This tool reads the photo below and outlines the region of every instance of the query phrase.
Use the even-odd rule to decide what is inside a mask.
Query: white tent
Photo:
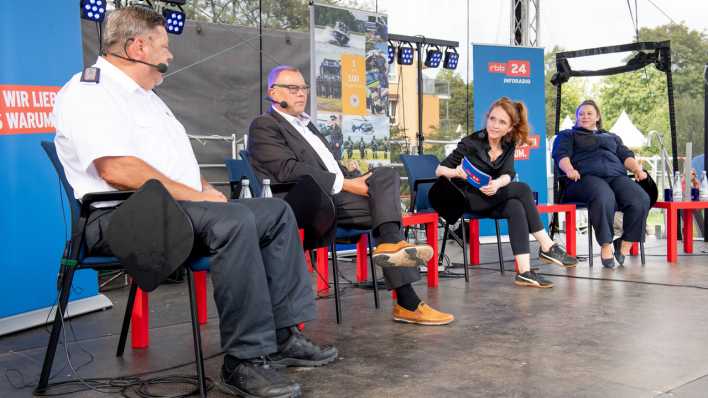
[[[561,123],[559,127],[560,132],[561,131],[569,129],[571,129],[574,125],[573,121],[572,121],[568,115],[566,115],[566,116]]]
[[[615,123],[609,131],[620,136],[624,144],[625,145],[630,148],[640,148],[646,144],[646,140],[642,132],[638,130],[624,110],[623,111]]]

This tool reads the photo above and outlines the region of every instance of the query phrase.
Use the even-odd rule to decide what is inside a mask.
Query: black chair
[[[70,205],[72,222],[71,240],[66,242],[64,253],[61,259],[58,281],[59,294],[57,310],[54,319],[38,385],[34,393],[41,393],[46,391],[61,331],[75,272],[82,269],[92,269],[97,271],[110,270],[125,270],[116,257],[86,256],[85,229],[88,218],[93,210],[92,205],[97,202],[118,201],[126,200],[132,193],[127,191],[100,192],[86,194],[80,202],[74,198],[74,192],[66,177],[63,167],[60,162],[53,142],[43,141],[42,146],[53,165],[62,185],[67,200]],[[205,397],[208,391],[204,367],[199,324],[197,317],[195,290],[192,272],[209,270],[209,258],[201,257],[193,260],[186,266],[189,290],[191,318],[200,394]],[[129,326],[138,285],[132,280],[122,326],[116,356],[121,357],[124,351]]]
[[[370,268],[372,276],[375,308],[380,308],[376,268],[372,259],[373,251],[370,230],[351,228],[343,228],[337,227],[334,233],[334,237],[323,243],[327,246],[332,254],[332,266],[336,316],[337,324],[341,323],[341,302],[339,284],[339,269],[336,246],[336,241],[359,239],[362,234],[366,234],[368,238],[368,252]],[[262,185],[255,173],[250,163],[250,153],[246,150],[242,150],[238,153],[242,159],[226,159],[225,163],[228,170],[232,190],[235,190],[241,179],[248,178],[254,196],[260,196]],[[310,207],[307,203],[302,203],[301,198],[290,198],[286,195],[284,199],[288,202],[299,220],[310,218],[300,215]],[[294,188],[296,184],[292,183],[281,183],[270,185],[274,194],[285,193]],[[329,196],[327,204],[334,212],[334,205]],[[305,245],[306,250],[316,248]]]
[[[587,229],[588,237],[588,264],[591,268],[593,265],[593,229],[589,219],[588,202],[566,201],[565,198],[565,188],[569,181],[556,164],[554,168],[556,182],[554,185],[554,199],[556,203],[571,204],[576,205],[576,210],[585,209],[588,211],[588,225]],[[551,227],[551,239],[559,228],[558,223],[558,214],[554,213],[552,218]],[[640,257],[642,266],[646,264],[645,257],[644,241],[639,241],[640,251]],[[647,234],[645,230],[643,234]]]
[[[465,281],[469,281],[469,271],[467,231],[463,224],[465,220],[469,221],[479,219],[490,218],[495,221],[497,243],[500,272],[504,275],[504,265],[499,222],[500,218],[496,218],[480,213],[466,212],[462,214],[463,223],[461,239],[449,227],[456,222],[459,217],[451,216],[447,209],[436,208],[432,205],[428,194],[434,184],[439,180],[434,173],[440,161],[433,155],[401,155],[400,159],[406,171],[411,191],[411,203],[408,211],[437,211],[443,221],[444,227],[441,250],[439,255],[438,264],[442,265],[448,236],[452,237],[463,248],[463,260]],[[454,185],[445,181],[440,181],[449,187],[445,195],[463,195]]]

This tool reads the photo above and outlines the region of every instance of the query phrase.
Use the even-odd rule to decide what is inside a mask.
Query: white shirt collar
[[[274,107],[271,108],[274,110],[283,117],[290,123],[292,124],[296,122],[299,123],[304,124],[302,125],[306,126],[310,124],[311,120],[310,116],[307,113],[303,112],[297,117],[283,112]]]
[[[93,66],[100,68],[102,76],[108,76],[129,92],[138,91],[145,93],[150,93],[151,91],[144,90],[139,84],[123,71],[99,55],[96,62]]]

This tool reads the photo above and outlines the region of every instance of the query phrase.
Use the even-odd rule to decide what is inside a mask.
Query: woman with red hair
[[[455,150],[437,167],[436,175],[449,178],[464,194],[466,211],[507,219],[512,250],[518,265],[518,273],[515,277],[514,283],[518,285],[545,288],[550,288],[554,284],[530,269],[529,232],[540,242],[539,257],[542,261],[555,263],[567,267],[574,267],[577,262],[576,258],[568,255],[563,247],[551,239],[545,230],[534,201],[530,187],[525,183],[512,181],[515,175],[514,164],[514,153],[517,146],[528,143],[529,126],[526,106],[521,102],[516,102],[503,96],[491,105],[487,114],[486,127],[462,139]],[[468,176],[462,168],[463,157],[478,169],[492,177],[488,184],[477,189],[463,180]]]

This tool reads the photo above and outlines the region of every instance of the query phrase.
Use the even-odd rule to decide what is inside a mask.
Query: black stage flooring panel
[[[665,263],[665,241],[647,241],[647,265],[642,267],[638,258],[630,258],[622,269],[604,270],[597,257],[592,270],[585,261],[573,270],[533,263],[556,284],[552,290],[515,287],[511,271],[502,276],[496,268],[496,247],[492,244],[482,245],[482,258],[486,263],[471,270],[468,285],[460,278],[443,278],[438,289],[428,289],[422,281],[415,285],[422,299],[435,307],[454,313],[457,318],[450,326],[426,327],[396,323],[391,320],[391,296],[382,291],[382,309],[375,310],[371,291],[343,285],[343,324],[335,324],[333,299],[318,299],[319,320],[307,324],[306,333],[317,342],[336,344],[341,356],[334,364],[318,369],[287,369],[287,376],[300,383],[308,397],[708,397],[708,256],[702,253],[708,246],[699,241],[693,246],[697,255],[680,257],[676,266]],[[149,349],[137,350],[128,347],[122,360],[114,356],[128,289],[108,292],[115,306],[110,310],[85,315],[72,320],[67,331],[72,365],[82,377],[112,377],[148,373],[147,377],[195,373],[186,285],[164,285],[150,295],[151,324]],[[31,397],[33,388],[17,389],[10,384],[33,384],[38,377],[48,335],[43,327],[0,338],[0,397]],[[222,361],[215,305],[210,298],[208,323],[202,329],[208,376],[217,379]],[[55,361],[55,381],[74,378],[62,345]],[[151,391],[158,393],[185,393],[186,386],[162,386]],[[67,395],[74,397],[120,396],[89,391]],[[343,276],[353,279],[353,263],[342,262]],[[504,247],[508,270],[514,269],[508,243]],[[461,261],[461,251],[450,244],[453,261]],[[587,252],[582,235],[578,237],[580,253]],[[216,389],[209,396],[227,396]]]

